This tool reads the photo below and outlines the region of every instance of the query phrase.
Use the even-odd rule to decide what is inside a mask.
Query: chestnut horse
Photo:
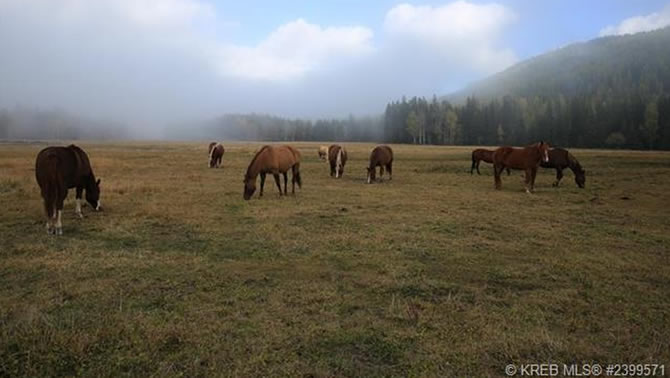
[[[472,151],[472,158],[471,175],[473,174],[473,170],[476,168],[478,174],[480,175],[479,167],[480,161],[482,161],[493,164],[493,158],[492,156],[494,151],[485,149],[476,149]],[[509,168],[506,169],[508,177],[510,174],[510,170]]]
[[[531,193],[534,189],[534,184],[538,167],[541,161],[548,162],[549,158],[548,155],[549,145],[543,141],[523,148],[501,147],[495,150],[493,155],[495,183],[495,188],[499,190],[502,184],[500,175],[505,168],[517,169],[525,171],[525,187],[527,193]]]
[[[579,188],[585,188],[585,171],[581,166],[577,159],[570,153],[566,150],[561,148],[553,148],[549,150],[549,162],[540,162],[540,166],[544,168],[552,168],[556,169],[556,180],[553,184],[554,187],[558,187],[563,176],[562,171],[566,168],[570,168],[575,176],[575,182]]]
[[[346,163],[347,159],[347,154],[346,150],[342,146],[334,144],[329,147],[328,152],[328,158],[330,165],[330,175],[338,178],[342,176],[344,171],[344,167]]]
[[[323,146],[323,145],[319,147],[318,153],[319,159],[326,161],[328,160],[328,150],[329,150],[328,146]]]
[[[393,152],[389,146],[381,145],[374,148],[370,156],[369,167],[367,167],[367,183],[369,184],[376,180],[376,167],[379,166],[380,168],[380,180],[384,173],[384,166],[388,170],[389,176],[389,180],[393,179],[392,178],[392,174]]]
[[[217,142],[213,142],[209,144],[209,162],[208,164],[209,168],[217,168],[221,166],[222,158],[225,150],[222,144]]]
[[[295,184],[297,183],[300,188],[302,184],[299,167],[300,168],[301,155],[298,150],[290,146],[278,146],[264,145],[256,154],[249,165],[244,180],[244,189],[243,196],[245,200],[249,200],[256,189],[256,177],[260,174],[261,178],[260,193],[260,197],[262,197],[267,172],[273,175],[281,197],[282,193],[279,175],[281,172],[284,177],[284,195],[287,195],[287,171],[292,170],[292,193],[295,194]]]
[[[101,210],[99,185],[100,179],[96,180],[87,155],[82,149],[74,145],[70,145],[66,147],[48,147],[40,151],[37,156],[35,166],[35,174],[44,202],[47,219],[46,229],[48,234],[62,235],[62,224],[61,217],[64,201],[70,188],[76,188],[76,214],[82,219],[81,202],[82,192],[86,190],[86,199],[96,211]]]

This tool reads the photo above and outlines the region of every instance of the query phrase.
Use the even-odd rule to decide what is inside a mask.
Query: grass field
[[[572,150],[587,171],[587,189],[577,189],[569,169],[560,188],[552,188],[554,170],[540,170],[534,195],[524,194],[520,171],[503,177],[503,191],[494,191],[490,165],[481,164],[482,176],[469,174],[471,148],[395,146],[394,180],[365,186],[365,167],[371,144],[346,144],[350,157],[342,180],[330,179],[327,166],[317,159],[317,144],[294,143],[303,153],[303,189],[294,197],[280,198],[270,177],[264,198],[242,201],[243,173],[259,144],[226,144],[223,169],[207,169],[207,143],[133,143],[103,144],[81,142],[101,182],[103,213],[84,207],[85,220],[74,215],[74,190],[65,202],[63,237],[48,236],[34,169],[35,155],[46,144],[0,144],[0,376],[209,376],[501,376],[507,363],[663,363],[670,371],[670,153]]]

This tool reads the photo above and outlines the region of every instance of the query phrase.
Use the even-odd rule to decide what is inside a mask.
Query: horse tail
[[[48,154],[44,160],[41,176],[41,183],[40,187],[43,199],[44,199],[44,205],[47,216],[50,219],[54,217],[56,204],[60,190],[60,179],[58,169],[58,164],[59,160],[57,156],[53,154]]]
[[[293,177],[294,177],[297,184],[298,184],[299,188],[302,188],[302,182],[300,172],[300,163],[299,161],[295,163],[293,167]]]
[[[475,151],[473,151],[471,155],[472,163],[471,168],[471,172],[469,173],[473,174],[473,170],[475,169],[476,165]]]
[[[342,165],[342,156],[343,150],[340,146],[340,148],[338,151],[336,159],[336,177],[339,176],[339,171]]]
[[[212,157],[216,148],[216,145],[212,146],[211,146],[209,150],[209,160],[211,163]]]

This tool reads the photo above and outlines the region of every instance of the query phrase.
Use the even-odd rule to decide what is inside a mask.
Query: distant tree
[[[4,109],[0,111],[0,139],[8,139],[9,137],[9,131],[11,120],[11,119],[8,112]]]
[[[499,123],[497,129],[497,137],[498,145],[504,145],[505,133],[503,129],[502,124]]]
[[[419,133],[420,132],[419,127],[419,119],[415,111],[413,109],[408,115],[406,121],[406,129],[413,139],[412,143],[416,144]]]
[[[620,132],[612,132],[606,139],[604,143],[609,147],[612,148],[619,148],[626,144],[626,139],[624,135]]]
[[[445,119],[446,117],[447,140],[447,144],[454,145],[460,142],[461,133],[460,130],[460,126],[458,122],[458,115],[453,109],[449,109],[446,113]]]
[[[652,149],[656,140],[657,136],[658,128],[658,109],[656,101],[654,100],[647,105],[645,109],[644,116],[644,122],[641,129],[646,139],[649,149]]]

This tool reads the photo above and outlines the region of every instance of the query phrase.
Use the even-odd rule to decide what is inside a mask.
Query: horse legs
[[[558,187],[563,176],[562,171],[562,169],[556,168],[556,181],[551,186]]]
[[[79,216],[79,218],[83,218],[82,210],[81,207],[81,203],[83,187],[76,187],[76,194],[75,199],[76,203],[75,214]]]
[[[384,172],[384,166],[382,165],[378,166],[380,167],[380,175],[378,180],[381,181],[382,181]]]
[[[493,172],[494,170],[494,186],[496,190],[500,190],[502,185],[500,174],[504,168],[503,166],[500,166],[494,163]]]
[[[330,175],[331,177],[335,176],[336,172],[336,169],[335,164],[331,163],[330,164]]]
[[[531,168],[527,168],[525,171],[524,177],[525,183],[525,187],[526,193],[528,193],[530,194],[532,189],[531,186],[532,174],[532,170]]]
[[[273,173],[273,174],[277,187],[279,191],[280,197],[282,194],[281,186],[280,182],[279,173]]]
[[[56,231],[55,230],[53,223],[54,216],[56,213],[55,206],[54,204],[47,201],[46,197],[44,197],[44,205],[47,216],[46,229],[47,234],[52,234]],[[49,216],[49,209],[52,209],[53,213],[53,215]]]
[[[506,167],[507,175],[510,176],[510,170],[511,169],[507,168]]]
[[[531,169],[531,183],[530,181],[531,188],[531,192],[534,192],[534,185],[536,177],[537,171],[537,167],[535,167]]]
[[[260,192],[259,197],[262,197],[263,195],[264,186],[266,177],[266,173],[261,173],[260,176],[261,180],[260,187]]]
[[[55,234],[58,235],[62,235],[62,219],[61,221],[62,214],[63,204],[65,197],[68,194],[65,191],[64,195],[59,195],[59,196],[56,201],[55,212],[54,211],[55,223]]]
[[[476,163],[474,159],[473,157],[472,161],[471,170],[470,172],[472,176],[474,169],[475,171]]]
[[[478,175],[481,175],[481,173],[479,169],[480,161],[477,161],[476,164],[476,168]]]
[[[291,168],[292,172],[292,194],[295,194],[295,190],[296,178],[296,170],[297,172],[295,165]]]
[[[287,185],[288,175],[288,171],[287,171],[283,173],[284,181],[284,195],[287,195]]]
[[[390,162],[386,167],[387,170],[389,174],[389,181],[393,180],[392,179],[392,162]]]

